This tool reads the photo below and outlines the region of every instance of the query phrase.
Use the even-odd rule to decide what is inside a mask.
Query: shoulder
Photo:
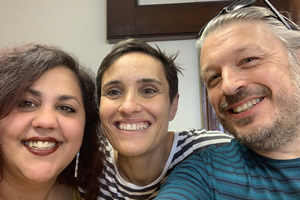
[[[72,200],[81,200],[82,198],[80,194],[78,189],[77,188],[73,188],[72,191]]]
[[[233,137],[232,136],[219,131],[208,131],[204,129],[187,129],[187,130],[175,133],[176,134],[178,135],[177,146],[187,146],[185,145],[193,146],[194,149],[196,149],[212,145],[220,144],[224,144],[230,142]]]
[[[212,145],[219,146],[227,143],[231,141],[232,137],[224,133],[217,131],[208,131],[204,129],[190,129],[183,131],[179,132],[175,132],[175,135],[173,144],[168,163],[170,163],[169,168],[170,169],[171,169],[180,162],[188,157],[193,154],[200,151],[205,149]]]
[[[200,138],[218,138],[231,139],[234,137],[230,135],[219,131],[214,131],[203,129],[189,129],[179,132],[174,133],[179,135],[178,136],[182,139],[187,138],[191,138],[195,139]]]
[[[232,163],[234,159],[235,160],[240,160],[246,154],[247,154],[248,149],[243,145],[239,143],[236,139],[233,139],[229,142],[225,143],[221,145],[212,145],[203,150],[198,152],[193,155],[192,156],[192,160],[201,160],[205,162],[203,163],[212,163],[210,164],[224,163],[228,162],[228,164]]]
[[[118,171],[116,168],[115,162],[114,159],[114,151],[111,145],[109,143],[106,148],[105,150],[108,156],[107,156],[105,161],[104,162],[104,166],[101,177],[101,183],[104,185],[114,185],[116,182],[116,176],[118,175]]]
[[[204,169],[213,167],[215,165],[224,165],[227,163],[229,166],[232,161],[236,159],[236,157],[240,157],[241,152],[240,149],[239,145],[235,142],[235,138],[232,141],[219,146],[215,145],[212,145],[200,151],[195,152],[185,159],[182,159],[182,161],[174,170],[178,172],[179,171],[184,171],[185,174],[187,172],[184,170],[187,170],[191,168],[196,169]]]

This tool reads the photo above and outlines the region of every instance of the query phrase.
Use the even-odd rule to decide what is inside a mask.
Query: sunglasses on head
[[[248,7],[252,5],[257,1],[255,0],[236,0],[228,6],[224,7],[220,12],[215,15],[212,19],[217,17],[225,13],[229,13],[233,11],[241,8]],[[267,5],[273,13],[274,13],[278,20],[282,22],[289,30],[293,30],[290,25],[287,21],[288,21],[292,24],[295,24],[289,20],[279,13],[279,11],[267,0],[263,0]],[[203,26],[199,32],[197,38],[200,38],[203,32],[207,25],[207,24]],[[296,25],[293,26],[297,27]]]

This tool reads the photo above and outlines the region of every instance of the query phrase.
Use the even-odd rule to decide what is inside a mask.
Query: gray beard
[[[254,130],[248,135],[243,135],[236,132],[232,133],[236,138],[238,140],[246,146],[251,149],[256,150],[254,151],[270,152],[278,150],[284,146],[288,144],[295,138],[299,135],[298,129],[299,123],[299,118],[297,123],[290,122],[296,120],[291,120],[288,122],[282,119],[282,118],[274,121],[271,125],[263,126],[259,127],[258,129]],[[283,118],[287,118],[289,117],[285,117]]]
[[[300,133],[300,106],[299,102],[300,98],[300,94],[299,79],[298,79],[293,86],[297,91],[289,96],[285,96],[277,97],[274,101],[279,108],[280,106],[279,113],[275,113],[275,116],[273,116],[274,121],[269,124],[265,124],[254,128],[246,134],[238,133],[231,124],[236,124],[241,125],[241,127],[251,124],[254,120],[253,117],[249,117],[237,120],[233,120],[228,123],[225,119],[220,119],[221,124],[239,141],[249,148],[257,151],[266,152],[270,152],[278,150],[284,146],[292,142],[294,138],[298,137]],[[266,98],[270,98],[272,92],[267,89],[262,89],[267,94]],[[237,95],[237,99],[241,99],[243,95]]]

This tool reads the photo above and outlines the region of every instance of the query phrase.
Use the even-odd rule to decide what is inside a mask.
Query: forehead
[[[47,71],[30,87],[39,90],[43,90],[43,88],[52,88],[47,93],[53,92],[64,93],[68,94],[72,92],[74,96],[75,95],[81,96],[81,89],[79,83],[79,81],[75,73],[69,69],[63,66],[58,66],[54,68],[53,68],[48,71]]]
[[[157,59],[150,55],[144,53],[136,52],[132,52],[125,54],[120,57],[104,72],[102,80],[110,78],[121,78],[130,77],[130,78],[143,76],[146,77],[152,77],[165,78],[164,68],[163,65],[160,60]]]
[[[205,64],[224,57],[238,55],[246,51],[265,51],[272,50],[272,48],[280,43],[279,39],[269,32],[265,23],[257,20],[251,20],[247,21],[240,21],[228,24],[222,27],[215,30],[207,36],[204,42],[202,47],[200,60],[201,64]]]

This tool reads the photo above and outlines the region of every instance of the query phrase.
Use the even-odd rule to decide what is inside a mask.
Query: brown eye
[[[110,96],[120,95],[122,93],[119,91],[115,90],[111,90],[106,94]]]
[[[21,101],[18,106],[18,107],[27,109],[31,108],[36,107],[36,104],[30,101],[26,100],[22,101]]]
[[[75,113],[75,110],[69,106],[68,106],[62,105],[64,106],[58,106],[58,108],[57,109],[64,112],[69,113]]]
[[[112,89],[108,90],[106,93],[105,91],[103,96],[105,96],[111,99],[115,99],[119,98],[122,94],[122,92],[120,90],[116,89]]]
[[[221,78],[221,75],[219,74],[212,74],[214,75],[210,76],[206,83],[206,85],[208,88],[213,87],[216,85],[217,85]]]
[[[149,88],[145,89],[141,92],[144,94],[151,94],[156,92],[156,90]]]
[[[252,61],[256,58],[248,58],[243,61],[246,63],[247,63]]]
[[[247,57],[249,58],[242,59],[240,63],[239,64],[241,65],[249,63],[254,61],[258,59],[255,57]]]

